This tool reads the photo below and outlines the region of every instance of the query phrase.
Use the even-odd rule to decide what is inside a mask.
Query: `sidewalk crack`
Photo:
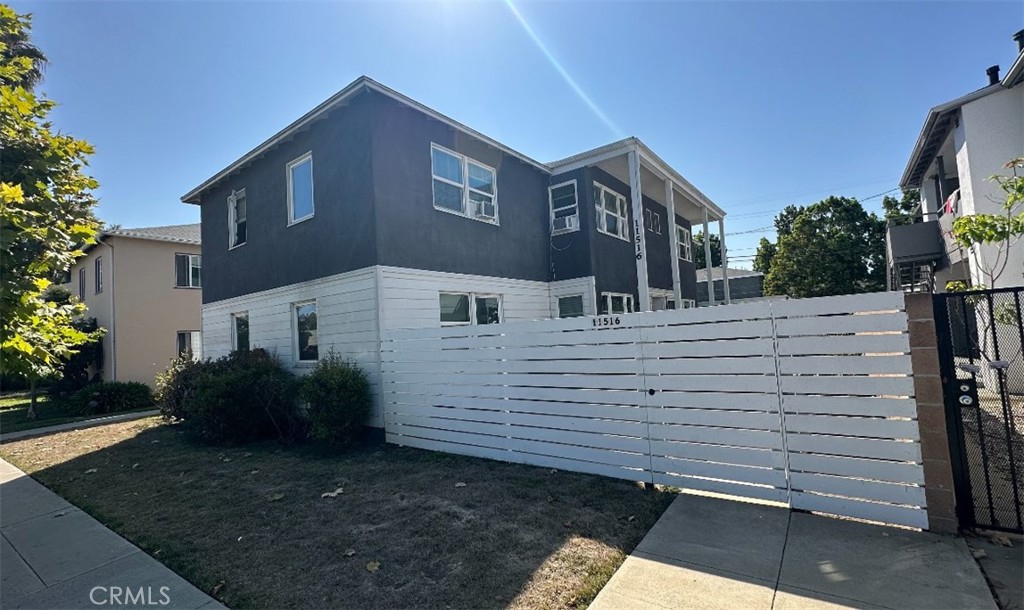
[[[788,546],[788,540],[792,518],[793,511],[790,509],[787,519],[787,523],[782,553],[780,557],[778,573],[777,574],[770,609],[774,610],[774,608],[778,592],[779,585],[781,581],[781,575],[784,563],[786,551]]]

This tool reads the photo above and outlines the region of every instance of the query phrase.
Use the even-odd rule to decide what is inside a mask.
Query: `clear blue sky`
[[[52,60],[42,90],[61,105],[52,116],[59,129],[91,141],[97,150],[90,169],[101,184],[101,219],[128,227],[197,222],[198,208],[180,203],[179,197],[363,73],[543,162],[557,159],[634,134],[727,211],[727,233],[743,233],[727,239],[733,259],[745,267],[764,228],[783,205],[810,203],[831,194],[866,197],[895,187],[929,108],[986,85],[985,68],[998,63],[1006,71],[1017,53],[1011,36],[1024,25],[1024,3],[762,2],[516,3],[517,10],[537,38],[533,38],[505,3],[209,2],[13,2],[19,12],[34,12],[34,40]],[[566,74],[593,103],[589,105],[566,80]],[[879,197],[865,204],[877,210]]]

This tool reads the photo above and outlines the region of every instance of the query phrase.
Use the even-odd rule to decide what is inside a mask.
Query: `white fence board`
[[[915,526],[925,522],[923,476],[903,295],[887,293],[746,304],[724,307],[490,325],[382,331],[381,393],[389,442],[418,447],[789,503],[794,507]]]

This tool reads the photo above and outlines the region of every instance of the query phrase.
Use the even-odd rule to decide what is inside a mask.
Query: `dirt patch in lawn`
[[[326,455],[303,448],[284,450],[272,444],[225,449],[196,444],[181,428],[152,418],[0,445],[0,454],[209,593],[223,581],[216,596],[231,607],[312,608],[570,608],[586,606],[673,499],[673,494],[645,491],[626,481],[378,444],[345,454]]]

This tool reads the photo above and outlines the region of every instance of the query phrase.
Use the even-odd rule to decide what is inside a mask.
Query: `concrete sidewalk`
[[[102,606],[206,609],[223,608],[220,604],[139,549],[41,485],[7,462],[0,459],[0,606],[6,610],[21,608],[72,609]]]
[[[71,430],[84,429],[109,424],[145,418],[160,414],[159,408],[150,410],[138,411],[104,416],[67,423],[0,434],[0,443],[17,440]]]
[[[982,574],[963,539],[791,512],[787,509],[681,494],[617,571],[592,604],[591,610],[612,610],[712,608],[789,609],[822,608],[956,609],[993,610],[997,607]]]

